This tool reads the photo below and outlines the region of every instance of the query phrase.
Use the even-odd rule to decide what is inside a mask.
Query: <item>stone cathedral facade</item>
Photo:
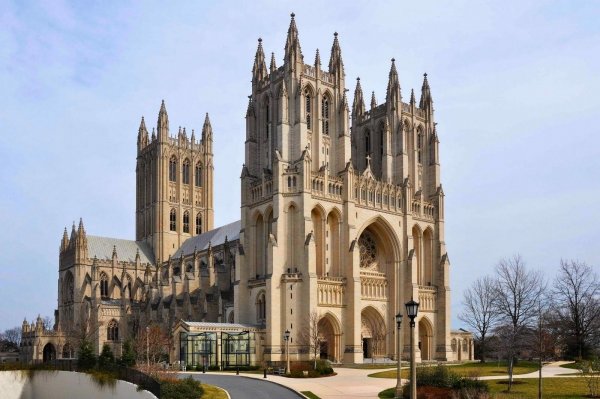
[[[342,52],[336,32],[327,65],[322,65],[318,49],[313,64],[305,63],[295,19],[292,13],[282,65],[278,67],[273,53],[268,63],[260,38],[252,71],[252,85],[246,115],[245,159],[241,174],[241,221],[213,228],[213,133],[207,114],[199,139],[180,128],[172,138],[165,103],[161,105],[156,128],[149,134],[143,117],[138,133],[136,176],[136,241],[88,236],[82,221],[68,236],[66,228],[60,246],[58,305],[54,330],[24,321],[23,357],[31,359],[74,356],[71,337],[79,330],[87,330],[98,349],[108,342],[119,355],[122,343],[150,323],[158,323],[173,335],[177,343],[170,357],[192,364],[225,362],[235,341],[236,351],[248,351],[248,362],[285,360],[284,331],[290,331],[289,354],[292,360],[309,359],[305,334],[312,318],[319,329],[321,358],[350,363],[378,356],[396,358],[395,316],[412,297],[421,303],[415,333],[420,360],[462,360],[472,358],[472,338],[466,331],[451,332],[449,262],[444,240],[444,195],[440,178],[439,145],[430,86],[425,74],[418,102],[413,91],[404,99],[394,58],[391,62],[385,99],[379,104],[372,93],[368,109],[359,78],[356,82],[352,103],[348,97]],[[402,328],[404,356],[408,356],[409,329],[406,321]]]

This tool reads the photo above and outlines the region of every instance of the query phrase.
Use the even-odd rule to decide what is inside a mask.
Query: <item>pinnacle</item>
[[[415,103],[416,101],[414,91],[414,89],[411,89],[411,96],[410,101],[411,103]]]
[[[376,100],[375,93],[376,92],[372,91],[371,103],[371,107],[374,108],[375,108],[377,104]]]
[[[320,69],[321,63],[319,50],[317,47],[315,58],[315,67],[319,67]]]
[[[270,67],[270,71],[272,72],[276,70],[276,64],[274,52],[272,52],[271,55]]]

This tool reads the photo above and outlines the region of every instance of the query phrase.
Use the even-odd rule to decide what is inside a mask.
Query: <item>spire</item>
[[[159,140],[164,140],[165,142],[168,137],[169,125],[168,116],[164,100],[162,100],[157,123],[158,136]]]
[[[255,57],[254,65],[252,70],[253,74],[253,81],[260,81],[264,79],[267,75],[267,70],[265,61],[265,57],[262,44],[262,38],[258,38],[258,45]]]
[[[375,108],[377,105],[376,96],[375,98],[375,93],[376,92],[372,91],[371,104],[371,108]]]
[[[247,118],[252,116],[253,118],[254,114],[254,107],[253,103],[252,96],[248,96],[249,100],[247,110],[246,116]]]
[[[319,50],[317,47],[315,58],[314,64],[315,68],[320,69],[321,67],[321,62],[320,57]]]
[[[64,229],[62,238],[61,243],[61,251],[63,251],[67,249],[69,242],[68,234],[67,232],[67,228],[65,227]]]
[[[202,130],[202,141],[205,142],[206,140],[211,141],[212,141],[212,129],[208,113],[206,113],[206,114]]]
[[[195,144],[195,133],[193,128],[192,130],[191,137],[190,139],[192,144]]]
[[[73,221],[71,233],[70,238],[70,242],[73,243],[74,243],[77,235],[75,226],[75,222]]]
[[[411,93],[410,104],[416,104],[415,94],[414,93],[414,89],[411,89]]]
[[[425,108],[432,103],[432,99],[429,84],[427,78],[427,73],[424,73],[424,80],[423,82],[421,95],[419,107],[420,108],[424,109]]]
[[[288,30],[285,48],[285,62],[292,64],[298,61],[303,63],[303,58],[300,44],[298,35],[298,31],[295,20],[295,14],[292,12],[291,17],[290,25]]]
[[[275,71],[277,69],[276,64],[276,62],[274,52],[272,52],[271,55],[270,67],[270,71],[271,73]]]
[[[364,113],[365,109],[364,101],[363,98],[363,94],[360,82],[360,78],[358,76],[356,86],[354,94],[353,109],[353,116],[355,117]]]
[[[85,237],[86,234],[84,226],[82,219],[81,217],[80,219],[78,228],[78,232],[77,232],[79,237]]]
[[[156,135],[155,128],[153,128],[152,131],[151,140],[154,141],[156,140]]]
[[[148,145],[148,132],[145,123],[144,117],[142,116],[140,124],[138,131],[138,139],[137,137],[138,150],[140,150],[146,146]]]
[[[388,84],[387,88],[386,101],[390,101],[395,97],[396,101],[400,98],[400,86],[394,58],[391,58],[391,66],[389,74]]]
[[[336,31],[334,34],[334,41],[332,46],[330,59],[329,64],[329,72],[333,74],[339,71],[342,74],[344,74],[344,70],[342,58],[341,54],[341,50],[338,39],[338,34]]]

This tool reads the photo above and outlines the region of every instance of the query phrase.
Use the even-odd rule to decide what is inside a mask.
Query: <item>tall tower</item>
[[[143,116],[138,130],[136,177],[136,241],[146,241],[152,246],[157,264],[171,256],[187,238],[212,229],[214,216],[213,203],[213,154],[212,150],[213,134],[208,114],[206,115],[202,131],[201,140],[197,141],[193,130],[189,139],[185,128],[180,127],[176,137],[169,136],[169,120],[164,100],[159,112],[156,132],[149,136]]]
[[[312,64],[305,63],[293,13],[285,42],[283,65],[278,68],[273,54],[267,67],[262,40],[258,42],[252,73],[252,89],[246,114],[245,162],[241,173],[242,196],[240,245],[240,267],[236,269],[235,321],[264,324],[266,338],[261,341],[266,360],[281,361],[284,357],[283,332],[289,330],[291,334],[289,353],[294,361],[307,357],[306,329],[318,328],[321,341],[320,354],[336,361],[355,362],[374,356],[396,356],[396,337],[387,333],[395,330],[395,316],[410,298],[418,299],[422,304],[416,331],[422,349],[417,353],[424,360],[446,360],[451,353],[449,342],[449,264],[444,241],[443,192],[441,188],[437,136],[433,115],[433,104],[427,76],[423,82],[421,101],[417,103],[413,94],[409,103],[402,102],[400,83],[394,58],[391,63],[385,101],[380,105],[372,93],[370,109],[366,109],[361,85],[358,79],[352,107],[351,126],[341,49],[337,32],[334,36],[327,70],[323,69],[318,49]],[[409,341],[408,331],[404,331],[404,343]]]

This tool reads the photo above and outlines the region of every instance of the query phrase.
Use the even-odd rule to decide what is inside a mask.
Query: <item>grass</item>
[[[366,363],[362,364],[348,364],[336,365],[336,368],[341,368],[362,369],[395,369],[397,366],[394,364],[390,364],[374,363],[372,364]],[[403,364],[405,363],[403,360]]]
[[[310,391],[301,391],[302,394],[311,399],[321,399],[321,398]]]
[[[577,378],[544,378],[542,381],[542,387],[543,397],[547,399],[556,398],[564,399],[571,398],[583,398],[588,392],[585,379],[576,377]],[[510,393],[506,393],[507,384],[507,380],[495,380],[487,381],[492,397],[498,399],[537,398],[538,383],[538,379],[514,379],[518,384],[513,386]]]
[[[578,370],[580,370],[582,365],[580,362],[571,362],[573,363],[563,364],[559,367],[564,368]]]
[[[204,389],[204,393],[201,399],[228,399],[227,393],[222,389],[218,387],[212,385],[206,384],[201,384],[203,389]]]
[[[544,399],[565,399],[584,398],[588,393],[586,383],[583,378],[544,378],[542,390]],[[513,385],[510,393],[506,393],[507,384],[507,380],[492,380],[486,381],[490,389],[490,398],[497,399],[532,399],[537,398],[538,383],[538,379],[515,379],[516,385]],[[378,398],[394,398],[395,388],[393,387],[380,392]]]
[[[467,363],[453,366],[449,365],[448,366],[453,372],[461,376],[499,376],[507,374],[507,362],[488,362],[486,363]],[[538,364],[534,362],[519,361],[514,367],[513,372],[514,375],[527,374],[538,370]],[[369,374],[369,377],[380,378],[386,378],[395,379],[397,376],[396,369]],[[401,369],[401,378],[409,378],[409,369]]]

